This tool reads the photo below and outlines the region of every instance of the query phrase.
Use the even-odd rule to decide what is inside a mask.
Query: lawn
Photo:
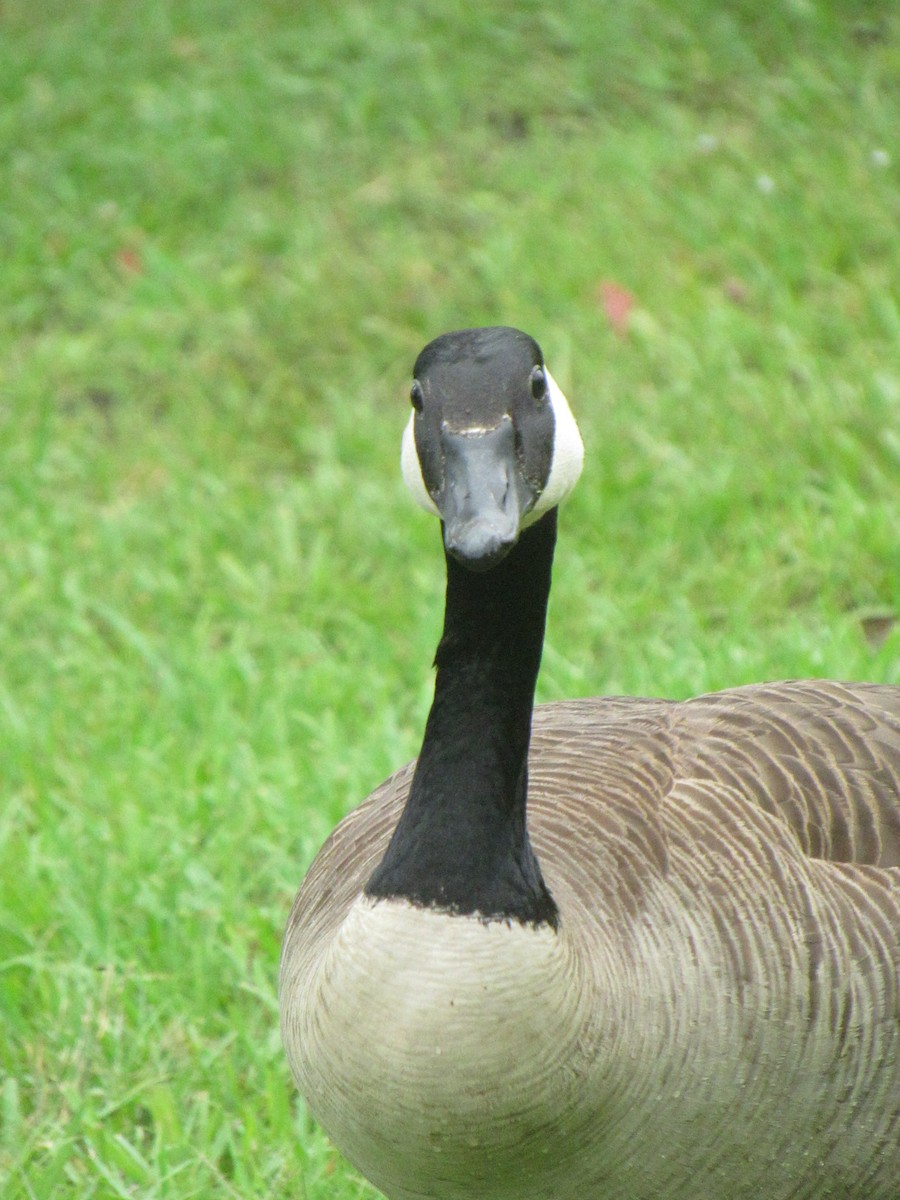
[[[302,872],[334,821],[416,750],[429,700],[443,586],[438,530],[404,495],[397,462],[412,360],[429,337],[464,324],[515,323],[537,336],[582,425],[587,448],[585,476],[563,516],[540,699],[609,692],[680,696],[755,679],[817,675],[900,682],[900,20],[890,0],[660,1],[490,1],[160,0],[155,4],[5,0],[0,10],[0,988],[0,1195],[6,1200],[223,1197],[339,1200],[376,1195],[338,1156],[295,1096],[280,1049],[275,982],[281,931]]]

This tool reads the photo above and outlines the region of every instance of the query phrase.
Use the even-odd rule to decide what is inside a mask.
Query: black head
[[[564,398],[546,369],[540,347],[533,338],[514,328],[500,326],[462,330],[442,335],[427,345],[416,359],[411,396],[413,412],[404,441],[403,464],[405,479],[419,502],[442,517],[446,550],[470,569],[485,571],[503,559],[516,542],[522,529],[558,502],[576,479],[581,466],[581,440]],[[565,463],[561,479],[549,489],[557,459]],[[568,443],[560,457],[560,440]]]

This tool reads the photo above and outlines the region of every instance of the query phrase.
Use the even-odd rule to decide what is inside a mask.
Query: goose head
[[[502,326],[460,330],[442,335],[427,345],[417,357],[410,395],[413,410],[403,436],[401,462],[404,479],[418,504],[441,519],[446,551],[471,571],[486,571],[503,560],[516,543],[522,531],[560,503],[577,481],[583,462],[583,444],[567,401],[545,365],[539,344],[518,329]]]

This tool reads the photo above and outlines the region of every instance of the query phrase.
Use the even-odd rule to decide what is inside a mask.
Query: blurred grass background
[[[584,428],[587,470],[563,520],[540,698],[607,692],[680,695],[763,678],[822,675],[900,682],[900,146],[900,19],[890,0],[697,0],[532,2],[189,0],[129,3],[3,0],[0,10],[0,1041],[0,1194],[5,1197],[368,1197],[375,1194],[338,1158],[294,1094],[279,1047],[275,982],[281,930],[303,869],[334,821],[415,750],[428,706],[443,587],[438,531],[404,496],[397,463],[411,361],[426,339],[462,324],[513,323],[537,335]]]

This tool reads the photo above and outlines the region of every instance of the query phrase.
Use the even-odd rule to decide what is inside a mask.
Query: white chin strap
[[[584,455],[583,443],[578,427],[565,396],[545,366],[544,373],[548,383],[551,404],[554,414],[555,423],[553,455],[547,482],[534,507],[524,518],[522,527],[527,527],[565,499],[574,487],[582,471]]]

